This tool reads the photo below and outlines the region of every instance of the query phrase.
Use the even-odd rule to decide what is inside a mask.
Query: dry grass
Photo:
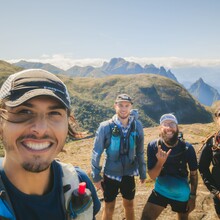
[[[73,142],[66,145],[65,149],[67,153],[60,153],[59,158],[64,162],[72,163],[74,165],[79,166],[83,169],[89,174],[91,169],[90,168],[90,164],[91,154],[93,142],[93,138],[77,141]],[[189,219],[194,220],[213,220],[218,219],[215,214],[214,207],[212,200],[212,197],[204,185],[202,181],[200,175],[199,177],[198,194],[196,202],[196,208],[190,215]],[[204,124],[179,125],[181,131],[184,133],[184,137],[188,142],[193,143],[196,151],[201,147],[202,142],[209,133],[214,132],[215,128],[214,123]],[[140,219],[141,213],[148,197],[150,193],[153,188],[153,183],[149,178],[146,184],[140,184],[137,178],[136,185],[135,210],[136,214],[136,219]],[[153,139],[158,137],[158,127],[153,127],[144,129],[145,133],[145,150],[147,146],[147,143]],[[116,206],[114,214],[114,220],[122,220],[124,216],[122,207],[121,196],[119,195],[117,199]],[[171,211],[169,207],[164,210],[160,217],[157,219],[162,220],[171,220],[176,219],[176,214]],[[101,211],[97,216],[97,220],[101,220]],[[100,192],[99,192],[100,199],[102,196]],[[103,203],[102,206],[103,209]]]

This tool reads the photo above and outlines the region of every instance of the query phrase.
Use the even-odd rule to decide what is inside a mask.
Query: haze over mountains
[[[133,62],[129,62],[122,58],[113,58],[108,62],[104,62],[102,66],[98,67],[86,66],[87,67],[74,66],[66,70],[66,71],[59,68],[50,64],[46,64],[33,62],[22,61],[12,64],[20,67],[25,69],[34,68],[41,68],[49,71],[56,74],[62,74],[67,75],[73,77],[92,77],[96,78],[100,77],[104,77],[117,74],[127,75],[130,74],[138,74],[142,73],[147,74],[155,74],[167,77],[177,82],[178,82],[177,77],[170,71],[172,70],[167,70],[162,66],[158,68],[153,64],[145,65],[143,68],[140,64]],[[220,96],[217,89],[216,89],[204,82],[202,78],[202,82],[198,84],[194,85],[197,81],[191,84],[186,80],[190,80],[191,76],[190,78],[186,77],[184,79],[185,84],[183,84],[193,96],[203,104],[209,106],[211,106],[213,102],[220,99]],[[187,72],[184,74],[187,75]]]

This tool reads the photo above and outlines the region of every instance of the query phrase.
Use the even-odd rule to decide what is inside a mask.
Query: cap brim
[[[17,99],[15,100],[7,100],[5,103],[6,105],[10,107],[14,107],[18,106],[27,101],[35,97],[40,96],[50,96],[55,98],[63,104],[69,109],[70,107],[67,103],[52,91],[47,89],[34,89],[27,92]]]
[[[134,103],[128,100],[116,100],[115,103],[124,102],[128,102],[132,104]]]

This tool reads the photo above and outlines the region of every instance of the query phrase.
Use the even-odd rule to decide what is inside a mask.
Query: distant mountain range
[[[116,75],[121,74],[125,75],[130,74],[138,74],[142,73],[151,74],[156,74],[164,76],[174,80],[177,81],[176,77],[174,75],[170,70],[166,71],[167,70],[163,67],[158,68],[153,65],[154,64],[149,65],[145,65],[144,67],[138,64],[133,62],[129,62],[122,58],[113,58],[108,62],[104,62],[102,66],[97,68],[90,66],[82,67],[78,66],[74,66],[65,71],[50,64],[37,63],[33,62],[22,61],[15,63],[13,63],[13,65],[24,68],[25,69],[35,68],[39,68],[44,69],[56,74],[63,74],[68,75],[74,77],[92,77],[96,78],[101,77],[105,77],[111,75]]]
[[[193,84],[191,86],[188,90],[199,102],[205,105],[210,106],[212,105],[212,103],[218,100],[220,100],[220,96],[217,90],[204,82],[202,78],[201,78],[198,80]]]
[[[13,64],[14,65],[26,69],[35,68],[39,68],[47,70],[55,74],[62,74],[73,77],[90,77],[95,78],[104,77],[112,75],[117,75],[140,74],[155,74],[159,75],[164,76],[178,82],[176,77],[170,70],[166,70],[162,65],[159,69],[153,64],[142,66],[134,62],[129,62],[122,58],[113,58],[108,62],[104,62],[102,66],[97,68],[90,66],[82,67],[78,66],[74,66],[65,71],[53,65],[34,62],[21,61]],[[218,91],[207,84],[205,84],[207,86],[201,86],[204,84],[196,82],[195,81],[196,85],[193,84],[188,91],[198,100],[205,105],[210,106],[214,101],[219,99],[219,95]],[[185,81],[184,86],[187,88],[191,85]],[[185,80],[188,80],[186,76]],[[211,87],[208,89],[206,88]]]
[[[96,78],[92,77],[74,77],[56,73],[58,77],[62,78],[69,90],[72,104],[72,109],[80,125],[86,130],[93,132],[96,130],[101,121],[111,118],[114,113],[113,104],[118,93],[129,93],[134,99],[134,108],[138,109],[140,119],[145,127],[153,126],[157,125],[161,115],[165,113],[172,112],[177,116],[179,123],[185,124],[198,123],[207,123],[212,121],[212,115],[208,109],[193,98],[191,94],[179,83],[166,77],[156,74],[113,74],[109,76]],[[0,84],[4,81],[1,80],[9,75],[22,69],[5,62],[0,63],[0,72],[1,77]],[[109,72],[117,69],[117,62],[110,65],[103,65]],[[124,64],[123,68],[125,69],[125,63],[121,60]],[[136,69],[132,64],[132,68]],[[155,69],[153,65],[150,67]],[[1,73],[1,69],[5,70]]]

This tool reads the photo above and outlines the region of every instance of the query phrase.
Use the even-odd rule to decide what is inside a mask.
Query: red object
[[[86,184],[86,182],[82,182],[80,183],[79,184],[78,193],[82,195],[85,194]]]

